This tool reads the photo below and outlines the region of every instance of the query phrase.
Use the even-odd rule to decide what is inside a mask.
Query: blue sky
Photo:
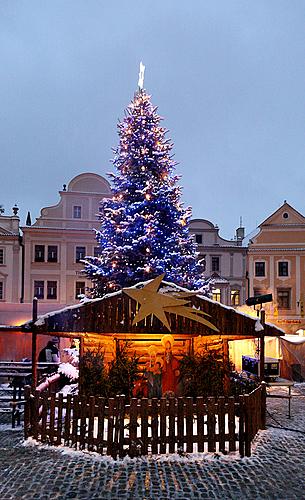
[[[182,175],[183,197],[185,204],[193,206],[193,216],[206,218],[219,225],[223,236],[231,239],[242,215],[248,233],[286,200],[298,210],[305,214],[304,82],[305,78],[305,3],[298,0],[198,0],[194,1],[160,0],[99,1],[87,0],[18,1],[0,0],[0,94],[0,166],[1,182],[0,201],[8,214],[15,203],[19,205],[23,224],[27,210],[31,210],[32,220],[39,215],[40,208],[57,202],[59,189],[74,176],[87,170],[105,175],[112,170],[110,159],[118,140],[116,126],[137,87],[138,66],[141,59],[146,66],[145,85],[164,120],[173,141],[178,173]]]

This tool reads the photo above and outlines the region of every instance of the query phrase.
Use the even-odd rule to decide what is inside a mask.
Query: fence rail
[[[130,404],[126,404],[124,396],[118,396],[107,401],[102,397],[68,396],[43,393],[38,391],[32,394],[28,386],[25,391],[26,402],[25,409],[25,437],[30,436],[44,443],[69,446],[75,449],[85,449],[114,457],[135,456],[153,454],[206,452],[229,452],[238,450],[241,456],[251,456],[251,442],[258,430],[264,427],[262,415],[263,392],[264,388],[260,387],[248,395],[239,396],[238,400],[233,397],[211,397],[156,399],[131,399]]]

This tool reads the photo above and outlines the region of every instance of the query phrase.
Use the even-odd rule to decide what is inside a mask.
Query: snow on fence
[[[30,436],[39,441],[59,446],[69,446],[75,449],[85,449],[114,457],[149,455],[152,454],[210,452],[233,452],[238,450],[241,456],[251,456],[251,442],[259,429],[264,428],[264,415],[262,411],[264,394],[264,388],[260,387],[248,395],[240,396],[236,399],[232,397],[185,398],[155,399],[131,399],[130,404],[125,404],[125,396],[119,396],[106,400],[100,397],[92,397],[42,393],[38,391],[31,395],[30,388],[26,387],[25,426],[25,438]]]

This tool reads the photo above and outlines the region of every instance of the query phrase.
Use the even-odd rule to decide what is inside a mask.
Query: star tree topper
[[[210,316],[210,315],[200,310],[190,308],[185,305],[190,303],[183,298],[194,294],[192,293],[184,292],[180,292],[178,296],[182,298],[178,298],[160,293],[158,291],[165,274],[162,274],[140,289],[130,288],[126,288],[122,290],[130,297],[139,303],[141,307],[139,311],[133,320],[133,325],[138,323],[150,315],[154,314],[169,331],[171,330],[167,317],[165,313],[171,313],[185,317],[205,325],[217,332],[220,332],[211,322],[201,316]]]
[[[145,65],[144,65],[141,60],[140,65],[140,67],[138,83],[139,90],[143,90],[144,86],[144,79]]]

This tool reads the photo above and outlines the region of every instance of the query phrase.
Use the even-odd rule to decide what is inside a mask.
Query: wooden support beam
[[[264,331],[262,331],[260,337],[260,368],[259,372],[260,374],[260,382],[264,381],[265,376],[264,375],[265,355],[265,338]],[[261,320],[260,320],[263,327],[265,327],[265,311],[261,309]]]
[[[37,332],[35,324],[37,317],[38,300],[35,296],[33,300],[32,311],[32,323],[33,321],[32,330],[32,387],[33,391],[36,388],[37,384]]]

